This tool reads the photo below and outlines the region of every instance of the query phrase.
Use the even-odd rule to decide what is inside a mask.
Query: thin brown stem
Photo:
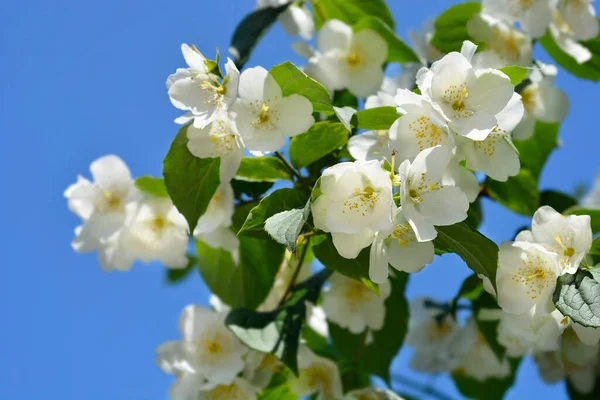
[[[361,335],[361,341],[355,353],[352,358],[352,362],[356,364],[359,361],[361,353],[366,346],[366,340],[369,332],[368,328],[366,328]]]
[[[309,245],[310,237],[306,239],[306,241],[298,259],[298,262],[295,269],[291,279],[285,291],[278,304],[278,308],[282,306],[290,293],[295,284],[305,259]]]
[[[289,171],[296,179],[301,180],[302,176],[296,170],[285,158],[279,151],[275,151],[275,155],[278,159],[282,161],[285,166]]]

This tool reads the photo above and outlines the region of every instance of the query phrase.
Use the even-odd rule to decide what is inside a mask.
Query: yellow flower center
[[[164,217],[160,216],[156,216],[152,221],[151,224],[152,228],[151,228],[153,232],[158,232],[165,228],[167,226],[168,222]]]
[[[354,211],[361,214],[362,216],[366,216],[366,213],[373,210],[380,198],[379,194],[372,186],[368,186],[363,189],[359,188],[355,188],[353,195],[349,200],[344,201],[344,205],[346,209],[343,210],[343,214],[347,211]]]
[[[115,211],[120,209],[121,207],[121,200],[120,196],[116,193],[107,191],[104,191],[103,194],[104,198],[109,209]]]
[[[353,51],[348,55],[346,60],[349,66],[354,67],[358,66],[361,62],[361,56],[355,51]]]

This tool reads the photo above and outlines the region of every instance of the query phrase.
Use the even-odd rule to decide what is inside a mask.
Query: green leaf
[[[341,122],[348,132],[353,132],[353,127],[351,122],[354,115],[357,111],[351,107],[345,106],[343,107],[333,107],[335,114],[340,122]]]
[[[540,193],[540,207],[546,205],[550,206],[556,210],[557,212],[561,213],[570,208],[576,206],[577,200],[573,197],[564,193],[558,191],[552,190],[546,190]]]
[[[593,39],[586,41],[578,42],[591,52],[592,56],[590,60],[582,64],[577,63],[575,59],[566,53],[557,45],[549,31],[548,31],[545,36],[539,39],[539,41],[546,51],[554,60],[558,64],[572,74],[580,78],[595,81],[600,81],[600,35]]]
[[[479,318],[481,309],[499,309],[497,302],[491,295],[484,291],[483,290],[477,298],[472,301],[472,313],[478,328],[497,357],[499,361],[502,361],[506,352],[506,348],[499,343],[497,339],[498,335],[498,330],[499,320],[488,320]]]
[[[572,207],[568,209],[563,213],[570,215],[589,215],[591,218],[591,227],[594,234],[600,232],[600,209],[589,209],[578,207]]]
[[[292,178],[290,173],[283,162],[276,157],[268,156],[263,157],[243,157],[239,168],[236,174],[236,179],[240,180],[249,181],[274,182],[281,180],[291,180]]]
[[[239,255],[240,260],[239,265],[235,264],[230,253],[224,249],[212,248],[202,241],[196,241],[199,270],[206,284],[212,292],[227,304],[233,307],[241,307],[256,308],[265,299],[273,284],[275,276],[283,259],[284,247],[266,238],[261,238],[250,236],[239,237],[240,244]]]
[[[289,372],[284,369],[284,370],[276,374],[272,377],[271,381],[267,387],[263,389],[261,393],[258,396],[257,400],[297,400],[297,396],[291,392],[288,382],[288,376]]]
[[[236,28],[231,41],[230,52],[237,67],[241,70],[244,65],[248,60],[251,53],[260,39],[269,29],[283,11],[285,11],[289,4],[278,7],[266,7],[256,10],[245,17]]]
[[[355,113],[352,118],[352,125],[357,128],[371,130],[388,130],[395,121],[400,117],[397,112],[395,107],[389,106],[382,107],[379,107],[361,110]]]
[[[165,281],[169,284],[173,284],[178,283],[184,280],[189,277],[191,272],[195,270],[195,267],[199,260],[196,257],[188,255],[188,263],[186,267],[182,269],[177,269],[167,268],[166,271]]]
[[[311,164],[337,149],[342,147],[348,142],[348,132],[344,126],[340,123],[328,122],[316,122],[307,132],[292,138],[289,148],[289,156],[292,163],[296,168],[301,168]]]
[[[220,184],[219,170],[220,158],[198,158],[192,155],[187,147],[187,125],[180,129],[172,144],[163,162],[163,172],[164,180],[168,193],[179,212],[185,216],[189,226],[189,231],[193,232],[198,220],[205,212],[209,203]]]
[[[401,348],[408,326],[409,313],[408,306],[405,296],[405,290],[408,279],[408,274],[401,272],[395,272],[395,277],[390,278],[392,288],[390,296],[385,301],[386,313],[383,328],[377,331],[372,332],[373,336],[372,342],[364,347],[358,355],[358,366],[362,371],[379,376],[388,382],[390,377],[389,370],[391,362]],[[355,360],[363,338],[361,334],[355,335],[333,323],[329,323],[329,330],[334,345],[348,361]]]
[[[600,327],[600,283],[596,280],[594,275],[600,273],[600,268],[595,268],[593,272],[586,270],[579,270],[574,274],[564,274],[558,278],[556,288],[553,295],[553,301],[557,308],[563,315],[568,316],[574,321],[584,326],[597,328]]]
[[[377,17],[392,28],[394,28],[394,21],[391,13],[386,4],[385,0],[310,0],[314,12],[316,25],[319,29],[325,21],[332,19],[337,19],[351,25],[357,22],[362,18],[366,16],[370,16]]]
[[[270,68],[270,73],[275,79],[281,88],[283,96],[286,97],[293,94],[297,94],[303,96],[309,100],[313,106],[313,112],[323,113],[327,115],[333,114],[332,101],[328,91],[322,84],[309,77],[289,61]]]
[[[468,40],[476,42],[469,34],[467,29],[467,25],[470,20],[481,11],[481,3],[477,2],[467,2],[452,7],[443,12],[435,21],[435,31],[431,41],[432,45],[444,53],[449,53],[453,51],[460,51],[464,40]]]
[[[600,237],[598,237],[593,240],[591,250],[590,248],[589,254],[595,255],[599,255],[600,257]]]
[[[370,248],[363,249],[355,259],[348,259],[340,256],[335,247],[330,234],[318,238],[313,241],[313,252],[316,258],[327,268],[340,273],[350,278],[360,281],[367,286],[378,293],[378,287],[369,278],[369,256]]]
[[[504,73],[510,78],[512,85],[516,87],[518,85],[526,78],[529,70],[526,68],[518,66],[509,66],[498,69]]]
[[[369,29],[379,34],[388,44],[388,52],[387,61],[399,63],[401,64],[414,62],[418,63],[420,61],[418,57],[410,47],[406,45],[394,31],[392,28],[379,18],[371,16],[362,18],[353,27],[353,31],[358,32],[365,29]]]
[[[233,188],[235,197],[238,200],[246,200],[243,198],[247,197],[251,199],[258,199],[265,193],[273,186],[274,182],[259,182],[247,181],[234,179],[230,182]]]
[[[463,282],[459,291],[455,298],[455,302],[462,298],[472,301],[478,299],[484,291],[483,285],[481,279],[475,273],[466,278]]]
[[[238,235],[247,230],[261,230],[264,224],[268,218],[280,212],[296,208],[303,207],[308,199],[308,195],[297,189],[283,188],[273,192],[262,199],[259,204],[250,211],[241,229],[239,230]]]
[[[537,121],[535,127],[534,135],[529,139],[522,141],[515,141],[515,145],[520,154],[521,166],[529,170],[536,179],[538,179],[548,158],[552,152],[558,145],[558,136],[560,125],[557,123],[546,123],[541,121]]]
[[[515,378],[521,359],[509,359],[511,370],[511,374],[507,377],[502,379],[494,378],[490,378],[482,382],[464,375],[459,370],[452,373],[452,378],[457,388],[465,397],[480,400],[502,400],[506,392],[514,383]]]
[[[270,312],[259,312],[244,308],[233,309],[226,318],[226,325],[243,343],[255,350],[274,354],[296,374],[298,374],[297,355],[301,332],[306,313],[306,301],[315,304],[323,284],[330,275],[332,271],[324,270],[305,281],[294,287],[291,296],[282,307]]]
[[[482,274],[490,279],[495,288],[498,254],[498,246],[492,241],[465,223],[464,222],[448,226],[440,226],[436,227],[438,234],[437,238],[433,241],[435,248],[447,252],[453,252],[460,256],[471,270],[478,274]]]
[[[135,184],[138,190],[143,193],[151,196],[160,197],[170,197],[165,186],[163,178],[157,178],[149,176],[141,176],[135,180]]]
[[[479,196],[473,203],[471,203],[467,212],[467,218],[464,222],[473,228],[476,229],[482,224],[483,216],[481,206],[481,201]]]
[[[309,201],[303,209],[294,209],[281,212],[270,217],[266,220],[264,228],[267,233],[277,242],[286,246],[290,252],[294,252],[296,249],[296,242],[309,215],[311,210]]]

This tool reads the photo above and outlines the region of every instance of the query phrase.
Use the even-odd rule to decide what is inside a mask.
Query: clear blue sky
[[[2,273],[0,281],[2,364],[0,368],[0,399],[32,399],[141,400],[166,399],[171,377],[165,375],[154,365],[154,346],[178,336],[176,326],[180,310],[189,303],[207,303],[208,293],[198,275],[175,287],[166,287],[162,266],[136,264],[130,272],[106,274],[99,268],[94,255],[77,255],[69,247],[78,218],[69,213],[61,193],[80,173],[87,174],[90,161],[111,152],[122,157],[136,176],[147,174],[160,175],[163,158],[178,128],[172,121],[180,114],[169,102],[164,83],[168,74],[185,65],[179,49],[182,42],[194,43],[208,56],[217,45],[225,53],[236,23],[254,7],[254,0],[204,1],[41,0],[29,1],[0,1],[0,70],[2,78],[0,113],[2,188]],[[579,182],[591,182],[598,164],[599,133],[596,125],[600,91],[594,83],[579,81],[561,72],[557,83],[568,91],[573,108],[560,133],[565,146],[553,155],[543,175],[542,186],[571,191]],[[432,294],[441,299],[450,298],[469,271],[456,257],[447,254],[412,280],[408,295]],[[390,2],[401,34],[456,2],[439,0]],[[248,64],[269,67],[289,59],[299,62],[287,45],[294,41],[276,26],[262,42]],[[549,386],[541,382],[531,362],[524,363],[509,399],[524,399],[535,393],[536,398],[562,399],[566,396],[562,385]],[[496,241],[508,240],[527,220],[487,203],[484,233]],[[404,350],[395,364],[397,370],[427,382],[430,377],[406,371],[409,350]],[[438,387],[459,398],[448,378],[438,377]]]

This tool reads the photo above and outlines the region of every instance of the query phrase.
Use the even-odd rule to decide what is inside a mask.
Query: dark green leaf
[[[600,282],[593,278],[596,271],[592,272],[580,269],[574,274],[564,274],[558,278],[556,288],[553,295],[553,301],[557,308],[563,315],[568,316],[574,321],[584,326],[600,328]]]
[[[534,135],[529,139],[522,141],[515,141],[515,145],[520,154],[521,166],[529,170],[536,179],[538,179],[548,158],[552,152],[558,145],[558,136],[560,125],[556,123],[546,123],[541,121],[537,121],[535,127]]]
[[[404,43],[394,31],[394,30],[378,17],[362,17],[353,27],[353,31],[358,32],[365,29],[369,29],[379,34],[388,44],[388,52],[387,61],[399,63],[401,64],[413,62],[420,62],[418,57],[411,48]]]
[[[275,157],[267,156],[263,157],[243,157],[239,168],[236,174],[236,179],[241,180],[250,181],[275,182],[279,180],[291,180],[292,178],[289,171],[281,160]]]
[[[497,339],[498,335],[498,330],[499,320],[488,320],[479,318],[481,309],[499,309],[496,300],[491,295],[484,291],[483,290],[477,298],[472,301],[472,313],[475,318],[475,321],[479,330],[482,334],[500,362],[504,358],[506,351],[505,347],[500,344]]]
[[[576,206],[577,200],[573,197],[564,193],[558,191],[552,190],[546,190],[540,193],[540,207],[546,205],[550,206],[560,213],[564,212],[567,209]]]
[[[395,107],[389,106],[382,107],[379,107],[361,110],[352,116],[352,125],[357,128],[371,130],[388,130],[395,121],[400,117],[397,112]]]
[[[600,209],[589,209],[578,207],[573,207],[568,209],[563,213],[573,215],[589,215],[591,218],[591,227],[594,234],[600,232]]]
[[[171,146],[163,164],[163,174],[166,188],[175,206],[188,222],[190,232],[193,232],[198,220],[205,212],[208,205],[220,183],[219,171],[220,163],[220,158],[198,158],[192,155],[187,147],[187,126],[183,126],[179,131]]]
[[[488,178],[485,185],[489,196],[507,208],[518,213],[531,216],[538,209],[540,201],[538,190],[538,181],[528,169],[522,167],[518,175],[511,177],[505,182],[501,182]]]
[[[465,223],[460,223],[449,226],[441,226],[435,227],[439,234],[433,242],[436,248],[446,252],[453,252],[460,256],[473,271],[478,274],[482,274],[490,279],[495,288],[498,254],[498,246],[492,241]]]
[[[590,40],[580,42],[580,44],[588,49],[592,54],[591,59],[581,65],[572,57],[564,52],[555,42],[549,31],[548,31],[545,36],[539,39],[539,41],[544,48],[553,59],[558,64],[577,77],[594,81],[600,81],[600,36]]]
[[[357,22],[362,18],[366,16],[373,16],[381,19],[392,28],[394,28],[394,21],[391,13],[386,4],[385,0],[311,0],[311,4],[314,11],[315,19],[318,28],[320,28],[325,21],[332,19],[340,20],[350,25],[352,25]]]
[[[600,256],[600,237],[598,237],[593,240],[591,249],[590,249],[589,253],[593,255],[597,255]]]
[[[351,121],[353,116],[357,111],[351,107],[346,106],[344,107],[333,107],[335,114],[340,122],[341,122],[348,132],[352,132],[353,128]]]
[[[188,255],[188,263],[186,267],[182,269],[177,269],[167,268],[166,273],[165,279],[167,283],[171,284],[178,283],[189,277],[190,273],[195,270],[195,267],[199,260],[196,257]]]
[[[484,291],[483,285],[481,280],[476,273],[466,278],[463,282],[459,291],[455,298],[457,302],[457,300],[463,298],[472,301],[477,299]]]
[[[482,224],[483,216],[481,206],[481,201],[479,197],[472,203],[471,203],[467,212],[467,218],[464,222],[475,229],[476,229]]]
[[[302,95],[309,100],[313,106],[313,112],[323,113],[329,115],[333,114],[332,101],[328,91],[322,84],[309,77],[289,61],[271,68],[270,73],[275,79],[281,88],[284,97],[294,94]]]
[[[135,184],[139,191],[143,193],[151,196],[162,197],[170,197],[165,186],[163,178],[157,178],[149,176],[143,176],[135,179]]]
[[[242,200],[246,197],[253,199],[258,199],[272,187],[274,183],[272,182],[253,182],[234,179],[231,182],[234,192],[235,198],[238,200]]]
[[[498,69],[504,73],[510,78],[512,85],[516,87],[518,85],[525,79],[527,75],[529,70],[526,68],[518,66],[509,66]]]
[[[435,21],[435,31],[430,43],[442,52],[447,53],[454,51],[460,51],[462,45],[465,40],[476,41],[468,34],[467,25],[470,20],[481,11],[481,3],[477,2],[467,2],[452,7],[443,12]]]
[[[353,279],[360,281],[372,289],[378,292],[378,288],[369,278],[369,248],[363,249],[355,259],[348,259],[340,256],[335,247],[329,234],[313,241],[313,251],[316,258],[327,268],[333,270]]]
[[[266,7],[256,10],[244,18],[237,27],[233,35],[231,43],[230,52],[234,59],[236,65],[240,70],[248,60],[252,51],[260,39],[268,30],[278,17],[290,4],[286,4],[279,7]]]
[[[265,223],[264,229],[275,241],[286,246],[290,252],[294,252],[296,249],[296,242],[308,217],[310,214],[310,203],[309,201],[303,209],[295,209],[283,211],[268,218]]]
[[[259,204],[250,211],[244,224],[238,234],[244,231],[253,229],[261,230],[264,224],[268,218],[280,212],[296,208],[303,207],[308,199],[308,195],[297,189],[283,188],[273,192],[262,199]]]
[[[356,109],[358,108],[358,100],[352,93],[351,94],[347,88],[343,90],[338,90],[334,92],[333,99],[333,105],[337,107],[350,107]]]
[[[461,374],[459,370],[452,373],[452,378],[454,382],[461,394],[468,398],[480,400],[502,400],[506,392],[514,383],[516,373],[520,363],[521,359],[509,359],[511,368],[511,375],[505,379],[490,378],[482,382]]]
[[[325,122],[317,122],[306,132],[292,138],[289,149],[289,156],[292,163],[297,169],[309,165],[337,149],[345,145],[348,140],[348,132],[341,123]]]
[[[379,376],[389,382],[389,370],[391,362],[401,348],[408,326],[409,315],[408,304],[404,295],[405,290],[408,279],[408,274],[401,272],[397,272],[390,280],[392,287],[391,294],[385,302],[386,313],[383,328],[373,333],[373,341],[362,349],[358,355],[358,366],[362,371]],[[331,337],[334,345],[348,361],[356,360],[358,350],[361,346],[363,335],[355,335],[331,322],[329,328]]]

